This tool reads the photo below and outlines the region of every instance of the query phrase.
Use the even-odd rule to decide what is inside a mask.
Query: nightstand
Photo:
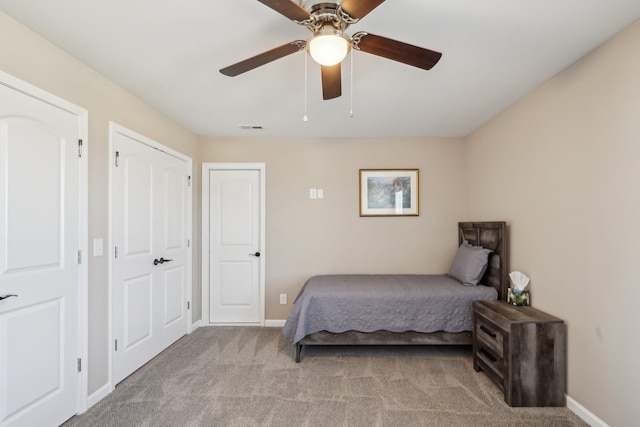
[[[476,371],[482,370],[504,393],[506,403],[511,406],[565,406],[566,376],[565,326],[562,320],[531,307],[514,306],[502,301],[474,301],[473,306],[474,321],[473,336],[473,364]]]

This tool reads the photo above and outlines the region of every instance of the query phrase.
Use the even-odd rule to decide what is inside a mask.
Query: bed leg
[[[295,346],[295,361],[296,363],[300,363],[301,360],[302,344],[296,343]]]

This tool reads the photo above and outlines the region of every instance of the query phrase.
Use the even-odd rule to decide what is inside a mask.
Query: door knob
[[[165,259],[161,257],[160,259],[154,259],[153,264],[155,265],[162,264],[166,262],[170,262],[174,260],[170,259]]]
[[[248,254],[251,256],[260,257],[261,253],[260,252],[256,252],[252,254]]]
[[[12,297],[18,297],[18,295],[12,294],[7,294],[9,295],[0,296],[0,300],[2,300]]]

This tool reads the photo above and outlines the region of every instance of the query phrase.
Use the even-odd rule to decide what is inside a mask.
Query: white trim
[[[111,393],[113,389],[110,381],[109,381],[93,393],[88,397],[88,407],[90,408]]]
[[[195,331],[197,329],[201,326],[201,320],[197,320],[197,321],[191,324],[191,332]]]
[[[588,424],[592,427],[609,427],[609,425],[595,415],[571,397],[566,394],[566,407]]]
[[[202,196],[201,200],[202,210],[201,222],[202,226],[201,232],[202,238],[202,264],[201,268],[202,294],[201,308],[202,324],[205,326],[210,326],[209,289],[209,215],[209,172],[213,170],[258,170],[260,174],[260,250],[261,254],[260,261],[260,311],[258,323],[244,323],[241,325],[252,326],[265,326],[265,286],[266,278],[265,274],[266,260],[265,256],[266,236],[266,163],[202,163]],[[235,325],[232,323],[227,323],[223,325]],[[216,323],[216,327],[224,324]]]
[[[205,324],[203,327],[207,328],[212,327],[225,327],[229,326],[240,327],[264,327],[263,323],[257,322],[239,322],[235,323],[231,322],[215,322],[217,323],[213,323]]]
[[[206,324],[202,327],[211,327],[228,326],[251,327],[277,328],[283,327],[286,320],[266,320],[263,322],[246,322],[238,323],[228,322],[212,323]]]
[[[190,334],[194,329],[192,324],[193,302],[193,232],[192,218],[193,214],[193,162],[192,158],[114,122],[109,121],[109,230],[108,243],[109,253],[108,276],[108,381],[100,390],[108,386],[108,393],[114,390],[113,377],[113,342],[112,293],[114,241],[113,232],[113,182],[115,170],[114,141],[114,134],[119,133],[138,142],[170,155],[186,162],[188,173],[191,178],[191,183],[187,191],[187,239],[192,243],[188,245],[187,264],[187,293],[186,298],[190,303],[186,313],[187,319],[187,328],[186,333]]]
[[[89,154],[88,131],[88,112],[84,111],[80,120],[81,124],[80,134],[83,142],[82,154],[79,174],[80,208],[79,216],[80,238],[79,246],[83,256],[83,261],[80,267],[81,271],[81,275],[79,287],[79,321],[80,327],[79,336],[79,351],[82,364],[80,392],[79,413],[85,412],[88,408],[88,374],[89,366],[88,335],[88,272],[89,260],[88,237],[88,158]]]
[[[99,391],[106,389],[106,396],[116,388],[113,382],[113,353],[112,348],[114,341],[112,324],[113,320],[112,313],[113,309],[112,302],[112,288],[114,255],[113,218],[113,196],[114,166],[115,157],[114,152],[114,145],[115,123],[109,121],[109,138],[108,159],[109,163],[108,174],[108,181],[109,185],[108,194],[108,226],[107,249],[106,253],[108,261],[107,272],[108,289],[107,308],[108,317],[107,322],[107,364],[107,382],[104,386],[97,390],[95,394]],[[101,396],[99,400],[105,396]]]
[[[192,163],[192,158],[169,147],[163,145],[149,138],[114,122],[109,122],[110,128],[110,132],[114,132],[119,133],[146,145],[170,155],[171,155],[190,164]]]
[[[64,110],[80,117],[84,116],[88,116],[88,111],[66,100],[44,90],[25,81],[19,79],[7,73],[0,70],[0,84],[18,91],[22,93],[39,99],[54,106]],[[80,132],[86,131],[88,122],[80,125]]]
[[[286,320],[265,320],[265,322],[264,326],[267,327],[284,327]]]
[[[83,261],[79,266],[78,289],[78,346],[77,355],[82,361],[82,370],[78,376],[78,393],[76,405],[77,413],[85,412],[87,408],[88,380],[88,267],[89,254],[87,242],[88,238],[88,117],[88,111],[55,95],[8,74],[0,70],[0,84],[29,96],[40,100],[77,116],[79,125],[78,133],[83,142],[83,153],[80,162],[78,179],[79,189],[79,214],[78,228],[79,234],[78,249],[82,251]]]

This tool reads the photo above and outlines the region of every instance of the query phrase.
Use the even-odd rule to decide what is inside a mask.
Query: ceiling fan
[[[383,0],[345,0],[341,2],[337,0],[300,0],[300,4],[287,0],[257,0],[301,26],[307,27],[313,34],[309,41],[296,40],[229,66],[219,70],[222,74],[233,77],[306,48],[313,59],[321,65],[323,99],[328,100],[341,96],[341,62],[351,48],[426,70],[430,69],[441,59],[441,53],[365,32],[358,32],[349,37],[345,32],[349,26],[356,23],[385,1]]]

